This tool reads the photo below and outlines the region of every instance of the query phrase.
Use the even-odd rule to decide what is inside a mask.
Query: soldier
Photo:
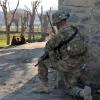
[[[18,45],[17,44],[16,36],[13,36],[11,43],[12,46]]]
[[[79,78],[81,75],[82,69],[84,69],[86,67],[84,63],[85,63],[85,58],[87,54],[87,48],[84,41],[83,40],[81,34],[79,34],[78,30],[76,27],[72,26],[67,26],[66,22],[69,17],[69,14],[64,11],[58,11],[52,15],[53,23],[53,25],[57,27],[58,31],[58,34],[54,35],[46,44],[45,49],[45,53],[41,58],[39,61],[38,66],[38,71],[39,77],[41,81],[41,85],[37,88],[33,90],[39,92],[48,92],[48,77],[47,79],[48,73],[48,68],[51,64],[55,70],[57,70],[58,73],[60,73],[61,77],[64,81],[66,88],[67,94],[77,97],[81,97],[85,99],[83,100],[92,100],[91,92],[91,88],[88,86],[83,87],[85,88],[80,88],[77,83]]]
[[[16,42],[17,40],[16,45],[20,45],[20,38],[17,37]]]
[[[21,34],[20,37],[20,44],[25,44],[26,43],[25,38],[23,34]]]

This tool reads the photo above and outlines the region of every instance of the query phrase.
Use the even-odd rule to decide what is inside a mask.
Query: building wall
[[[69,25],[70,24],[76,25],[79,29],[79,31],[85,35],[86,39],[86,40],[88,44],[89,49],[92,54],[91,58],[92,58],[92,57],[92,55],[94,59],[91,59],[91,61],[89,62],[93,63],[89,65],[92,66],[97,66],[96,68],[98,67],[100,69],[100,0],[59,0],[58,5],[59,10],[66,9],[66,12],[67,10],[70,14],[71,15],[68,21]],[[100,72],[100,70],[98,71]]]

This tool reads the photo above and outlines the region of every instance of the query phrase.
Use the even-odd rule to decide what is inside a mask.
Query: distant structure
[[[97,69],[97,66],[99,70],[97,71],[100,71],[100,0],[58,0],[58,8],[59,10],[63,9],[67,9],[65,10],[67,11],[71,14],[70,18],[68,22],[70,25],[70,23],[75,25],[78,26],[81,33],[84,33],[85,37],[86,35],[86,40],[90,49],[91,53],[92,52],[94,59],[94,61],[92,58],[90,66],[93,67],[91,66],[95,66]],[[97,73],[100,75],[100,72]]]

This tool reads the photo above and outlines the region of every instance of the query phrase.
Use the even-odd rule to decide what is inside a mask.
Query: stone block
[[[63,0],[63,3],[61,4],[65,5],[69,5],[70,7],[70,5],[80,7],[80,6],[85,7],[89,7],[93,5],[95,1],[96,0]]]

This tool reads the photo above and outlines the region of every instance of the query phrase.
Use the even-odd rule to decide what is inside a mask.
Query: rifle
[[[50,57],[49,56],[47,53],[44,53],[40,58],[38,62],[35,66],[35,67],[42,61]]]
[[[74,39],[74,38],[77,34],[78,33],[78,29],[76,27],[72,26],[70,27],[74,30],[76,31],[66,40],[60,42],[59,45],[54,48],[55,51],[60,49],[63,45],[67,45],[70,41]]]
[[[70,38],[66,40],[59,43],[60,44],[53,49],[56,53],[57,49],[60,54],[60,49],[63,45],[67,45],[76,35],[78,33],[78,29],[76,27],[72,26],[71,27],[76,31],[69,37]],[[50,57],[49,56],[47,53],[44,53],[44,55],[40,57],[40,59],[36,65],[34,66],[36,66],[42,61]],[[59,57],[60,59],[62,58],[60,57]]]
[[[50,19],[50,16],[47,11],[47,16],[51,27],[54,35],[55,34],[56,34],[55,30]]]

